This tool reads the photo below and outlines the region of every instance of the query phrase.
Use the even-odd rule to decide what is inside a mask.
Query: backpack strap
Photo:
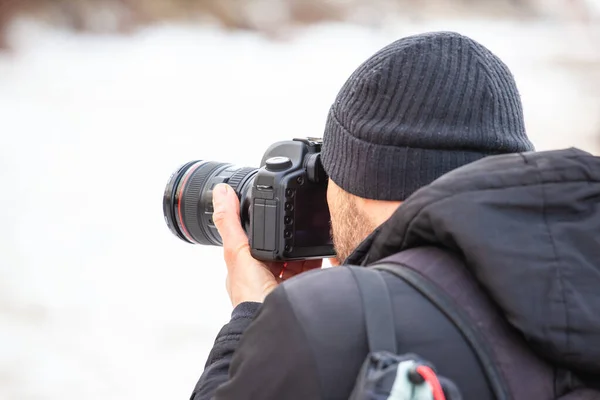
[[[365,323],[367,331],[367,338],[369,345],[369,351],[373,352],[378,351],[388,351],[395,355],[397,350],[396,343],[396,330],[394,326],[394,313],[392,309],[392,300],[387,286],[380,273],[376,271],[361,267],[349,267],[359,288],[365,317]]]
[[[508,324],[495,305],[471,275],[460,258],[448,251],[433,247],[422,247],[401,252],[373,264],[374,268],[386,271],[404,280],[412,286],[438,307],[459,330],[475,352],[488,379],[492,390],[498,400],[511,399],[550,399],[555,398],[553,369],[533,353],[519,334]]]
[[[359,374],[353,390],[350,396],[350,400],[380,399],[439,399],[458,400],[462,399],[460,391],[452,381],[437,375],[433,367],[415,354],[397,355],[397,343],[393,308],[390,294],[382,272],[369,268],[348,266],[358,286],[363,309],[369,352]],[[434,374],[426,377],[418,368],[427,367]],[[437,389],[443,391],[441,396]],[[419,377],[417,381],[415,375]]]
[[[370,352],[386,351],[396,355],[397,349],[396,337],[392,304],[387,285],[379,272],[374,270],[361,267],[348,267],[356,280],[360,292],[365,318],[366,330]]]

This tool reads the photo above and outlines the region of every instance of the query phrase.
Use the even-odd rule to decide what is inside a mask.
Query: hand
[[[256,260],[251,256],[248,238],[242,227],[240,219],[240,207],[239,200],[234,190],[228,184],[217,184],[213,190],[213,220],[223,241],[224,257],[228,272],[226,286],[229,296],[234,307],[243,302],[249,301],[256,302],[263,302],[266,296],[277,287],[278,283],[305,271],[321,267],[322,260],[300,261],[281,263],[266,263]]]
[[[334,267],[342,265],[341,264],[341,263],[337,257],[336,257],[329,258],[330,265]]]

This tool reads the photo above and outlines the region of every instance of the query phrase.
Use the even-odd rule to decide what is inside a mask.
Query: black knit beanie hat
[[[323,138],[322,162],[330,178],[343,189],[359,197],[382,200],[404,200],[414,192],[451,170],[490,155],[530,151],[534,149],[525,132],[521,101],[513,76],[505,64],[482,45],[467,37],[451,32],[435,32],[406,37],[395,42],[382,49],[361,65],[350,77],[342,88],[330,110]]]

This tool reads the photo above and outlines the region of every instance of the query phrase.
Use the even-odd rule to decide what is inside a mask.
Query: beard
[[[339,263],[343,263],[363,240],[376,228],[363,212],[359,210],[350,194],[340,191],[330,209],[331,219],[331,227],[333,242]]]

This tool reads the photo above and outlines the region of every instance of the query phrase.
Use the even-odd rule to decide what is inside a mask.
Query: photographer
[[[335,251],[345,266],[302,273],[320,267],[320,260],[282,264],[258,262],[251,256],[248,239],[240,223],[240,203],[232,188],[222,183],[213,189],[214,221],[222,238],[228,274],[227,289],[234,308],[230,322],[220,331],[191,399],[348,399],[356,390],[357,380],[373,339],[365,323],[383,313],[381,308],[367,309],[364,297],[374,296],[357,284],[357,268],[349,265],[374,267],[394,259],[445,286],[460,315],[470,314],[474,323],[461,325],[413,283],[388,272],[379,272],[390,299],[393,318],[378,318],[382,328],[391,320],[396,353],[421,356],[457,387],[466,399],[553,399],[585,385],[573,371],[591,374],[600,373],[600,323],[594,315],[600,305],[598,261],[600,257],[600,160],[577,150],[513,154],[534,150],[524,130],[521,102],[509,68],[481,44],[458,34],[443,32],[410,36],[390,44],[361,65],[345,83],[330,110],[323,138],[322,162],[329,179],[327,194]],[[410,253],[417,249],[434,246],[429,253]]]

